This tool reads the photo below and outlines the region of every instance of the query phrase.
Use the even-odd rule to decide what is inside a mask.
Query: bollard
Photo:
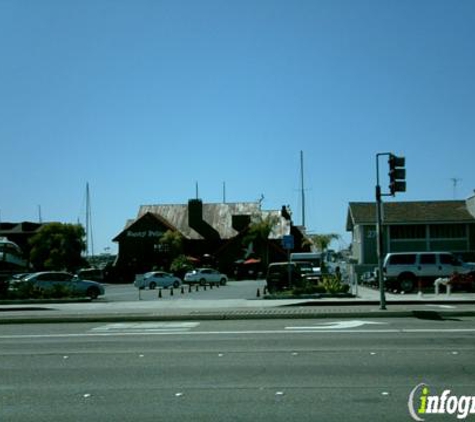
[[[210,290],[214,289],[213,288],[213,283],[210,283]]]
[[[256,297],[260,297],[260,290],[261,289],[257,288],[257,292]]]
[[[451,294],[451,285],[449,281],[446,285],[446,296],[450,296]]]
[[[162,289],[160,288],[158,292],[158,298],[162,298]]]
[[[173,287],[171,287],[170,290],[170,296],[173,296],[174,294]]]
[[[184,294],[184,288],[185,287],[181,286],[181,294]]]
[[[207,289],[206,284],[204,284],[203,287],[204,291],[208,290]]]
[[[419,278],[418,283],[418,297],[422,298],[423,297],[422,286],[422,282]]]
[[[217,288],[220,288],[220,284],[222,283],[218,282],[220,283],[217,283],[216,287],[217,285]]]
[[[195,289],[197,293],[199,290],[199,285],[197,284]]]
[[[263,290],[263,294],[267,294],[268,293],[267,286],[265,286]]]
[[[188,290],[188,293],[191,293],[192,292],[192,288],[190,283]]]

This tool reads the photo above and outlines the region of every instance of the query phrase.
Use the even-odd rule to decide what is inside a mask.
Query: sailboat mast
[[[89,182],[86,185],[86,256],[93,256],[94,254],[93,236],[92,231],[92,221],[91,212],[90,197]]]

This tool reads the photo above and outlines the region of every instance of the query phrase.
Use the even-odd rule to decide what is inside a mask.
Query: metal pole
[[[378,184],[376,187],[376,194],[377,216],[377,247],[378,269],[378,277],[380,293],[380,310],[386,310],[386,302],[384,286],[383,265],[383,241],[382,218],[382,208],[381,193],[381,189]]]
[[[289,290],[292,286],[291,277],[291,269],[290,252],[290,248],[287,249],[288,268],[288,284]]]
[[[384,286],[383,267],[383,240],[382,217],[382,200],[381,189],[379,181],[379,156],[387,154],[377,154],[376,159],[376,171],[377,175],[376,196],[377,230],[377,248],[378,270],[378,278],[380,293],[380,310],[386,310],[386,302]]]

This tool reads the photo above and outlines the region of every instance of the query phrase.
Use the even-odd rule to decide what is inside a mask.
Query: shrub
[[[46,289],[40,288],[33,283],[25,282],[20,282],[11,285],[5,296],[1,297],[3,299],[19,300],[38,299],[55,299],[72,298],[83,297],[84,295],[74,291],[67,286],[59,285],[54,285],[51,287]]]
[[[333,294],[340,293],[344,293],[348,292],[349,286],[342,283],[340,278],[335,276],[336,275],[332,275],[326,274],[328,275],[324,275],[321,284],[324,288],[327,293]]]
[[[325,288],[321,285],[308,282],[307,282],[302,285],[294,288],[293,291],[294,294],[299,295],[312,294],[325,293]]]

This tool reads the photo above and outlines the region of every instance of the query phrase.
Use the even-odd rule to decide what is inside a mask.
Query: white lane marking
[[[138,322],[132,323],[112,323],[91,329],[90,331],[94,333],[139,333],[182,332],[187,331],[198,326],[200,322]]]
[[[447,305],[441,305],[433,304],[429,304],[425,306],[432,307],[437,307],[447,309],[455,309],[456,307],[457,306]]]
[[[453,333],[475,333],[475,329],[470,329],[377,329],[325,330],[318,329],[310,330],[262,330],[226,331],[162,331],[140,332],[94,332],[72,334],[74,333],[56,334],[8,335],[0,335],[0,339],[32,339],[55,338],[72,338],[126,336],[142,336],[179,335],[197,336],[204,335],[233,335],[254,334],[252,335],[273,334],[306,335],[311,334],[370,334],[399,333],[403,334],[426,333],[442,334]]]
[[[294,327],[290,326],[285,328],[288,330],[325,330],[346,329],[355,328],[364,325],[387,325],[387,323],[382,322],[378,322],[355,320],[340,321],[331,322],[313,326]]]

